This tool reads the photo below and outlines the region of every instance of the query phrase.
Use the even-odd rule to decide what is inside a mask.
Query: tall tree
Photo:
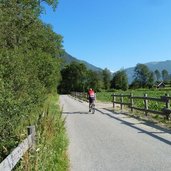
[[[162,77],[163,81],[168,81],[169,79],[169,75],[168,71],[164,69],[163,71],[162,69]]]
[[[157,68],[154,72],[156,77],[156,80],[159,81],[161,77],[161,74],[159,70]]]
[[[101,87],[102,89],[101,73],[96,72],[91,70],[89,70],[87,75],[87,79],[86,84],[87,89],[92,88],[96,91],[100,91]]]
[[[148,82],[147,86],[150,88],[152,88],[154,83],[155,77],[154,76],[154,72],[150,71],[149,74]]]
[[[143,87],[143,88],[147,86],[148,86],[149,82],[150,84],[149,80],[150,76],[150,71],[148,67],[146,65],[142,64],[137,64],[134,70],[134,78],[135,76],[134,82],[138,83],[139,85],[139,87]]]
[[[28,44],[30,40],[31,40],[29,36],[30,34],[36,36],[37,30],[41,29],[41,27],[37,25],[38,18],[40,14],[44,11],[42,5],[40,2],[48,3],[47,4],[52,6],[55,10],[55,8],[58,2],[57,0],[45,0],[41,1],[35,0],[2,0],[0,3],[1,10],[0,11],[0,19],[1,23],[0,32],[1,41],[0,42],[0,47],[7,48],[12,48],[20,46],[26,44]]]
[[[61,75],[62,77],[61,82],[58,88],[59,92],[66,93],[70,93],[72,91],[84,91],[86,83],[86,78],[87,70],[85,65],[81,63],[76,62],[72,62],[72,63],[68,65],[64,68],[61,71]]]
[[[104,87],[106,90],[110,88],[111,74],[111,72],[106,68],[102,71],[103,81]]]
[[[128,80],[127,75],[125,71],[126,70],[119,70],[121,71],[117,71],[116,74],[115,72],[113,78],[111,82],[111,88],[118,89],[127,90],[128,88]]]

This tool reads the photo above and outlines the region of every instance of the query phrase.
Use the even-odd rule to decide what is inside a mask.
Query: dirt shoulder
[[[161,115],[161,117],[156,117],[157,115],[152,114],[148,114],[148,116],[145,116],[143,113],[143,112],[138,111],[134,110],[134,112],[131,112],[129,108],[124,107],[123,110],[120,110],[120,106],[119,104],[115,104],[115,108],[113,108],[113,106],[112,102],[110,103],[111,102],[106,102],[96,101],[96,108],[99,109],[105,109],[110,111],[114,113],[121,113],[131,117],[135,117],[134,118],[148,122],[157,126],[171,130],[171,121],[169,121],[165,119],[163,119]]]
[[[128,116],[133,117],[137,119],[142,120],[151,124],[162,127],[163,128],[165,128],[171,130],[171,121],[169,121],[165,119],[162,118],[162,115],[161,117],[153,114],[148,114],[148,116],[145,116],[144,113],[136,110],[133,111],[135,112],[131,112],[131,110],[126,107],[123,106],[123,110],[120,110],[120,104],[115,104],[115,108],[113,108],[113,103],[111,102],[103,102],[98,100],[95,102],[96,108],[97,109],[103,109],[108,110],[114,113],[119,113],[124,114]],[[87,102],[89,101],[85,101],[78,99],[83,102]]]

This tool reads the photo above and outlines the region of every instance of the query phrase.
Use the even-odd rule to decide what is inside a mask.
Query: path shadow
[[[143,133],[148,135],[163,142],[164,143],[169,144],[167,145],[171,145],[171,140],[163,139],[165,138],[160,137],[157,135],[155,134],[162,134],[166,133],[171,134],[171,130],[166,129],[154,124],[154,123],[146,121],[146,120],[139,119],[137,120],[145,122],[140,124],[144,124],[144,125],[152,127],[162,132],[149,132],[141,128],[139,128],[135,125],[139,125],[136,123],[131,123],[127,121],[121,120],[123,119],[118,118],[111,114],[113,113],[114,114],[118,114],[117,115],[121,114],[128,115],[128,114],[121,112],[123,113],[119,113],[114,111],[108,110],[108,111],[112,112],[110,115],[110,113],[101,112],[103,111],[97,109],[95,109],[99,112],[110,117],[111,118],[117,120],[121,122],[121,124],[124,124],[139,131],[138,133]],[[133,116],[128,117],[130,118]],[[106,108],[105,110],[107,110]]]
[[[105,109],[106,110],[110,112],[118,114],[118,115],[121,114],[125,116],[125,118],[134,118],[138,120],[138,121],[142,121],[145,122],[140,124],[144,124],[144,125],[152,127],[161,131],[164,133],[166,133],[171,134],[171,129],[162,127],[158,125],[157,124],[157,120],[156,122],[154,121],[149,121],[145,119],[138,117],[140,116],[130,115],[130,113],[121,111],[122,112],[117,112],[113,110]]]
[[[92,113],[88,112],[81,112],[78,111],[74,112],[63,112],[63,114],[72,115],[76,114],[74,115],[78,114],[81,115],[79,114],[83,115],[81,114],[87,114],[85,115],[90,114]]]

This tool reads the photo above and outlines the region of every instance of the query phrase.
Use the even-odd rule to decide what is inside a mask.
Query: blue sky
[[[41,18],[45,23],[51,24],[54,31],[63,36],[63,45],[65,50],[71,55],[81,60],[84,60],[102,69],[107,68],[112,71],[116,71],[120,69],[124,69],[135,66],[138,63],[145,63],[149,62],[171,60],[171,0],[60,0],[55,13],[51,8],[46,6],[46,14],[42,15]]]

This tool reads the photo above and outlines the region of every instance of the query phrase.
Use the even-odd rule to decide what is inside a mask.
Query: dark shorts
[[[89,102],[90,104],[94,102],[95,98],[89,97]]]

